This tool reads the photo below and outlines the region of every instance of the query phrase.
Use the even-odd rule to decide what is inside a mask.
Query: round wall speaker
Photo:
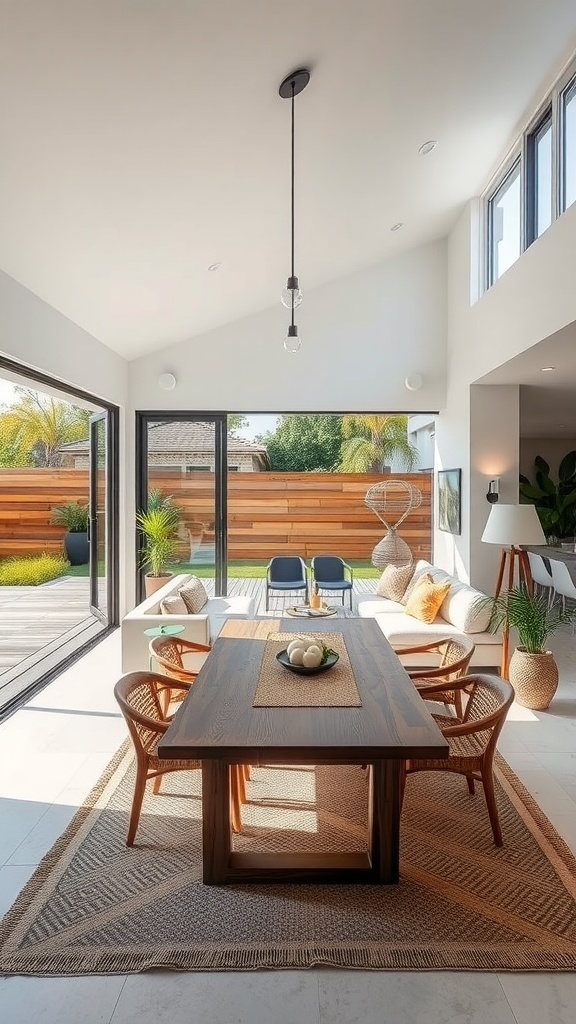
[[[421,375],[416,373],[408,375],[405,380],[405,385],[408,390],[412,391],[416,391],[420,389],[423,383],[423,379]]]
[[[158,384],[160,388],[167,391],[171,390],[175,387],[177,382],[176,377],[173,373],[167,372],[161,374],[158,379]]]

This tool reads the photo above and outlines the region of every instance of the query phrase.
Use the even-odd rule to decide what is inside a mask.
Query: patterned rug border
[[[0,975],[69,976],[132,974],[154,969],[201,971],[253,971],[258,969],[291,970],[331,967],[338,969],[391,971],[572,972],[576,970],[576,957],[558,952],[496,948],[492,950],[478,946],[447,942],[434,949],[396,942],[393,949],[376,941],[361,948],[341,940],[330,944],[301,946],[289,943],[274,946],[260,944],[221,946],[217,949],[190,951],[164,945],[153,951],[112,952],[106,949],[78,954],[35,956],[29,960],[19,954],[0,958]],[[127,738],[113,757],[63,833],[43,858],[7,913],[0,922],[0,949],[52,875],[62,857],[77,844],[92,814],[97,812],[106,793],[118,774],[123,775],[133,758],[131,742]],[[498,779],[567,890],[576,898],[576,857],[502,755],[497,753],[495,769]],[[455,951],[460,961],[454,965]]]

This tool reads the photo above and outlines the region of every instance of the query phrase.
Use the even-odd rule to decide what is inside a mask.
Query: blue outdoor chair
[[[343,605],[346,591],[349,591],[350,609],[352,609],[353,575],[353,571],[350,565],[338,556],[325,555],[312,557],[312,584],[317,586],[320,591],[328,591],[341,593]]]
[[[286,591],[304,590],[304,600],[306,604],[308,587],[306,564],[300,556],[275,556],[270,561],[267,567],[266,588],[266,612],[269,608],[269,594],[271,590]]]

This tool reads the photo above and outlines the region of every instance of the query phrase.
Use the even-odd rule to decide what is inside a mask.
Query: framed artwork
[[[438,528],[442,531],[457,535],[461,534],[461,468],[438,471]]]

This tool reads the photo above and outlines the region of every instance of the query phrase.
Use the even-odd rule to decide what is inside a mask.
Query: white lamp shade
[[[546,545],[546,540],[534,505],[528,504],[513,504],[493,504],[481,539],[483,542],[497,544],[501,546],[516,547],[524,545]]]

